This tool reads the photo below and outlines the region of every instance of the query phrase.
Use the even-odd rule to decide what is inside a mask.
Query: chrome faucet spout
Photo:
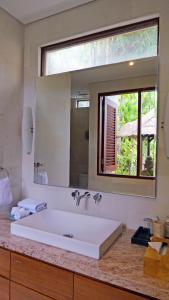
[[[89,199],[91,196],[89,192],[85,192],[84,194],[78,196],[76,200],[76,206],[79,206],[80,204],[81,199]]]

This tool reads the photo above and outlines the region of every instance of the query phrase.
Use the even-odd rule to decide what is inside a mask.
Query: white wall
[[[36,96],[35,93],[35,78],[38,74],[38,47],[47,43],[66,39],[78,35],[84,34],[87,32],[96,31],[105,27],[128,23],[136,19],[141,19],[148,18],[155,14],[160,14],[160,101],[159,126],[163,118],[166,97],[168,92],[169,74],[169,17],[169,0],[98,0],[85,5],[31,24],[26,27],[25,44],[25,59],[24,72],[25,76],[24,91],[24,105],[31,105],[34,109]],[[49,206],[54,206],[61,209],[86,213],[118,219],[120,219],[130,227],[135,227],[142,222],[143,217],[151,215],[164,215],[169,214],[169,160],[165,157],[164,148],[163,132],[159,127],[158,165],[157,200],[147,198],[133,197],[111,194],[104,194],[101,204],[96,207],[90,200],[87,208],[82,203],[78,209],[70,195],[71,189],[38,186],[33,183],[33,153],[31,156],[23,154],[23,194],[48,200]]]
[[[42,163],[44,168],[47,172],[49,185],[53,185],[64,186],[69,186],[69,178],[70,144],[70,120],[71,98],[71,78],[69,73],[62,74],[37,78],[37,101],[36,110],[35,151],[35,162],[38,162]]]
[[[10,175],[12,186],[12,190],[15,201],[19,199],[21,195],[21,169],[22,159],[21,136],[21,122],[23,90],[23,66],[24,26],[8,14],[4,10],[0,9],[0,165],[7,169]]]

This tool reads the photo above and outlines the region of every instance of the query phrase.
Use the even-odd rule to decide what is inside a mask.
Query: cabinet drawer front
[[[131,293],[131,294],[127,292],[96,281],[81,276],[75,275],[74,286],[74,300],[118,300],[146,300],[147,298],[139,296],[136,295]]]
[[[8,280],[4,278],[0,277],[0,300],[9,300],[9,280]]]
[[[66,271],[61,269],[27,257],[13,253],[11,255],[11,280],[12,280],[36,291],[53,298],[57,300],[71,300],[73,297],[73,273]]]
[[[51,300],[51,298],[49,298],[31,290],[15,283],[11,282],[11,286],[10,299],[13,300]]]
[[[7,250],[0,248],[0,275],[5,276],[3,277],[9,278],[10,270],[10,252]]]

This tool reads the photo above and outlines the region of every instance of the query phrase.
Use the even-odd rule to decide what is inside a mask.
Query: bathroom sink
[[[48,210],[48,209],[33,215],[24,218],[18,221],[11,223],[11,233],[19,236],[40,242],[84,255],[94,258],[99,259],[103,255],[122,232],[122,224],[118,221],[90,216],[77,214],[63,211],[55,210]]]

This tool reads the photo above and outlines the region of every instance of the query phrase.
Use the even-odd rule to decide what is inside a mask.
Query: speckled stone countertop
[[[127,230],[119,237],[117,241],[103,257],[101,260],[97,260],[73,253],[57,248],[26,239],[14,236],[10,234],[10,222],[4,218],[0,218],[0,246],[5,248],[28,256],[56,266],[64,268],[73,272],[79,273],[112,285],[159,299],[164,300],[169,300],[169,282],[154,279],[143,274],[143,256],[145,251],[144,247],[130,244],[130,238],[134,231]]]

